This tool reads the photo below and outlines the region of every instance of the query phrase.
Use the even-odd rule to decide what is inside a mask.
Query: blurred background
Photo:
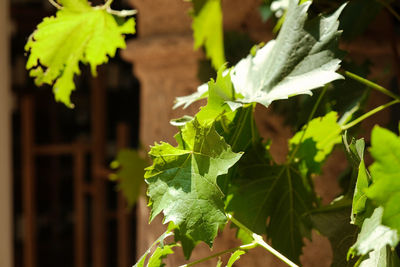
[[[0,7],[0,61],[0,267],[72,266],[81,267],[132,266],[135,261],[164,230],[160,217],[149,226],[146,199],[142,197],[134,208],[127,208],[126,202],[117,189],[116,183],[109,180],[110,163],[116,156],[119,149],[127,147],[146,149],[156,141],[175,143],[173,136],[177,130],[168,122],[185,114],[194,114],[202,103],[194,105],[184,110],[172,110],[174,98],[194,92],[198,85],[209,80],[215,73],[201,51],[194,51],[190,17],[188,12],[192,4],[181,0],[114,0],[113,9],[137,9],[137,35],[127,37],[128,46],[107,64],[101,67],[97,78],[91,77],[89,68],[82,66],[82,75],[76,78],[77,90],[72,93],[73,110],[55,102],[50,86],[36,87],[25,69],[26,56],[24,46],[29,36],[43,17],[53,15],[56,10],[45,0],[0,0]],[[343,15],[341,28],[346,28],[343,46],[349,53],[344,62],[345,68],[363,76],[368,75],[391,90],[398,92],[400,61],[398,51],[399,24],[387,10],[374,0],[354,0]],[[273,28],[278,20],[269,8],[271,1],[251,0],[223,0],[226,58],[231,66],[247,54],[253,45],[274,38]],[[284,161],[287,151],[287,139],[305,123],[309,110],[318,96],[318,91],[313,97],[301,96],[277,103],[270,110],[258,107],[257,122],[263,137],[272,139],[272,153],[278,163]],[[352,82],[339,81],[333,84],[326,99],[317,112],[317,116],[331,110],[344,112],[352,99],[360,99],[367,110],[388,100],[385,96],[373,93],[369,99],[365,86]],[[345,175],[348,170],[343,151],[336,151],[325,166],[323,177],[315,178],[316,188],[325,205],[333,200],[342,190]],[[304,266],[329,266],[332,256],[327,239],[313,233],[313,243],[308,242],[302,261]],[[395,128],[400,115],[398,106],[378,114],[364,123],[362,133],[367,132],[376,123]],[[263,252],[255,250],[240,261],[240,266],[282,266],[280,262]],[[234,233],[227,228],[215,244],[215,251],[234,246]],[[315,1],[312,12],[330,11],[344,1]],[[193,260],[210,254],[209,249],[203,244],[195,250]],[[168,267],[184,263],[178,252],[177,259],[168,259]],[[95,4],[103,1],[90,1]]]

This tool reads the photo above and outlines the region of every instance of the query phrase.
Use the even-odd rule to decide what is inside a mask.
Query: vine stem
[[[109,7],[106,9],[109,14],[115,15],[121,17],[133,16],[133,15],[137,14],[137,10],[114,10]]]
[[[356,125],[361,122],[365,119],[384,109],[393,105],[397,103],[400,103],[400,100],[397,99],[390,102],[380,106],[362,115],[356,119],[342,126],[341,125],[341,130],[343,131],[348,129]]]
[[[255,233],[248,228],[232,216],[233,215],[228,214],[227,217],[236,225],[240,228],[247,232],[248,234],[252,236],[255,242],[256,243],[284,262],[289,266],[294,267],[300,267],[294,263],[278,251],[265,242],[261,236]]]
[[[256,247],[259,244],[256,242],[251,242],[253,243],[243,245],[225,250],[211,255],[207,257],[191,262],[187,264],[182,265],[179,267],[187,267],[195,265],[199,263],[204,262],[211,259],[222,255],[227,253],[236,251],[237,250],[248,250]]]
[[[287,162],[289,164],[291,163],[299,149],[301,143],[304,138],[306,132],[309,125],[309,123],[315,114],[316,111],[322,99],[326,92],[327,88],[327,86],[325,86],[322,91],[313,107],[313,108],[307,120],[307,123],[305,127],[298,143],[292,153],[291,153]]]
[[[102,7],[103,9],[107,9],[110,8],[111,4],[112,4],[113,0],[107,0],[103,6]]]
[[[58,9],[62,9],[63,7],[54,0],[48,0],[50,4],[54,6],[54,7]]]
[[[371,81],[357,75],[348,71],[346,71],[344,72],[345,76],[346,76],[363,84],[384,94],[392,98],[400,101],[400,96],[397,95],[393,93],[387,89]]]

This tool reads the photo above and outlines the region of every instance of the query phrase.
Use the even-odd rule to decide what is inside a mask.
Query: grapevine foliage
[[[257,102],[269,105],[268,95],[274,95],[276,90],[282,96],[270,98],[278,99],[301,93],[309,93],[309,90],[341,77],[335,72],[339,65],[337,45],[338,25],[337,19],[343,7],[331,16],[324,18],[319,17],[307,23],[307,10],[310,3],[299,5],[293,1],[288,13],[292,15],[287,19],[277,40],[269,43],[257,51],[255,56],[250,55],[233,68],[219,71],[217,80],[208,83],[208,103],[191,122],[186,123],[177,136],[180,150],[164,144],[153,147],[150,153],[154,160],[154,164],[146,174],[153,217],[163,210],[166,222],[173,221],[179,228],[180,235],[188,237],[194,242],[204,241],[210,245],[217,232],[217,225],[225,223],[223,199],[227,210],[249,229],[259,234],[266,234],[272,240],[272,245],[294,261],[299,262],[304,237],[310,237],[311,221],[303,215],[318,205],[311,180],[311,174],[320,172],[320,166],[332,149],[340,140],[341,129],[337,123],[337,114],[331,113],[324,118],[315,119],[291,140],[291,153],[297,153],[295,158],[290,158],[286,164],[280,165],[274,162],[261,142],[252,117],[244,114]],[[223,176],[217,179],[211,163],[207,164],[208,174],[214,175],[208,190],[208,214],[198,222],[199,214],[205,214],[198,200],[197,185],[194,181],[200,171],[196,162],[185,149],[186,139],[207,143],[214,147],[219,147],[208,140],[201,130],[192,130],[195,124],[197,128],[215,125],[216,132],[231,146],[233,151],[246,153],[234,169],[229,170],[233,163],[223,167]],[[302,40],[302,51],[295,50],[296,44]],[[300,81],[319,81],[311,86]],[[315,157],[305,152],[311,148],[315,151]],[[296,86],[285,81],[297,80]],[[267,71],[276,65],[276,72]],[[151,179],[153,171],[159,176]],[[319,39],[311,38],[318,32]],[[196,230],[206,236],[197,235]],[[188,145],[190,152],[194,145]],[[184,182],[191,186],[184,187]]]
[[[335,71],[339,68],[341,51],[337,47],[340,34],[338,18],[344,8],[344,4],[333,15],[326,17],[318,17],[312,20],[308,20],[307,11],[311,3],[308,1],[298,6],[296,1],[292,0],[288,11],[287,18],[276,40],[272,40],[263,47],[256,51],[255,55],[250,54],[239,62],[232,70],[231,78],[237,95],[236,99],[237,103],[259,103],[267,107],[275,100],[283,99],[300,94],[312,94],[310,90],[318,88],[332,81],[343,78]],[[192,97],[178,98],[175,107],[188,104],[198,97],[199,99],[205,96],[205,89],[203,85]]]
[[[399,177],[400,169],[400,138],[396,135],[388,130],[378,127],[374,127],[371,137],[372,145],[370,152],[375,160],[374,164],[370,168],[373,183],[366,192],[368,198],[372,200],[376,204],[383,207],[384,211],[382,215],[382,220],[383,224],[395,229],[400,233],[400,181]]]
[[[99,7],[93,7],[85,0],[61,0],[62,8],[57,12],[55,17],[46,18],[37,26],[37,30],[31,35],[24,49],[31,54],[30,55],[25,68],[30,69],[30,76],[34,77],[37,85],[47,84],[52,85],[56,101],[60,101],[69,107],[73,107],[70,98],[71,92],[75,89],[74,76],[80,73],[79,63],[90,64],[92,74],[96,76],[96,69],[98,65],[108,62],[108,57],[114,57],[118,48],[125,48],[124,34],[134,34],[135,21],[131,19],[121,23],[119,19],[108,13],[106,9]]]
[[[222,16],[221,0],[192,0],[193,6],[192,14],[193,18],[192,29],[193,29],[194,45],[195,49],[197,49],[204,45],[207,57],[211,59],[212,64],[215,69],[219,69],[225,61],[223,37]]]
[[[400,266],[400,261],[393,249],[399,244],[400,237],[397,218],[400,216],[398,192],[399,172],[400,155],[396,149],[400,146],[400,138],[393,133],[385,129],[379,127],[375,127],[372,132],[371,140],[372,138],[371,154],[375,161],[370,167],[368,172],[365,167],[363,159],[363,154],[364,144],[360,142],[354,151],[358,149],[357,153],[360,157],[360,165],[353,199],[352,214],[352,218],[357,225],[361,227],[356,243],[349,250],[348,257],[360,256],[361,266]]]
[[[342,198],[334,202],[329,205],[318,208],[311,211],[310,216],[314,228],[329,239],[333,252],[333,260],[331,266],[334,267],[347,267],[354,266],[356,260],[347,258],[348,251],[355,242],[357,238],[357,234],[358,230],[356,226],[350,223],[351,203],[351,199],[347,197],[342,197]]]
[[[302,159],[300,168],[302,172],[318,174],[321,172],[321,167],[325,159],[332,151],[335,145],[341,142],[341,136],[340,138],[341,129],[337,121],[337,116],[336,112],[330,112],[322,118],[318,118],[311,120],[307,126],[292,137],[289,141],[290,146],[292,150],[298,146],[297,158],[298,157]]]
[[[185,125],[181,132],[178,147],[173,147],[165,142],[154,146],[149,153],[153,161],[153,165],[147,169],[145,176],[148,187],[148,192],[151,202],[151,220],[163,210],[165,222],[172,222],[179,227],[181,232],[195,241],[203,241],[211,246],[221,224],[226,223],[226,217],[224,213],[223,194],[217,183],[217,177],[227,173],[230,167],[234,165],[240,158],[242,154],[232,152],[231,148],[215,130],[213,125],[200,125],[198,121],[195,119]]]
[[[170,122],[177,127],[176,146],[162,142],[151,147],[149,154],[153,164],[146,168],[144,174],[151,212],[150,221],[161,213],[169,228],[139,260],[135,266],[163,266],[163,259],[174,252],[175,248],[181,246],[186,258],[190,258],[191,252],[199,242],[204,242],[211,247],[219,231],[231,220],[233,226],[238,228],[237,237],[242,240],[243,246],[229,250],[232,254],[226,266],[232,266],[247,250],[257,246],[267,247],[262,235],[282,254],[278,256],[294,265],[299,263],[305,238],[311,239],[311,231],[315,229],[328,238],[334,251],[332,266],[400,266],[399,258],[394,251],[400,240],[400,137],[391,131],[376,126],[372,132],[370,154],[375,162],[369,167],[365,163],[366,145],[363,139],[348,141],[346,130],[360,122],[352,117],[360,109],[364,96],[352,103],[350,110],[340,112],[329,110],[325,115],[314,118],[314,113],[330,82],[344,78],[336,72],[340,66],[342,53],[338,48],[339,30],[339,18],[346,5],[341,6],[329,16],[317,16],[310,19],[308,13],[311,1],[290,0],[288,9],[279,21],[284,21],[277,39],[255,47],[248,56],[231,68],[226,68],[223,44],[221,0],[193,0],[192,23],[196,48],[203,46],[214,67],[218,70],[216,79],[200,86],[195,94],[177,98],[175,107],[186,107],[199,99],[206,98],[208,103],[194,116],[185,116]],[[74,75],[79,73],[79,63],[89,63],[94,75],[97,66],[108,61],[108,56],[114,56],[117,48],[125,47],[124,34],[134,33],[134,20],[121,21],[109,14],[104,6],[93,7],[85,0],[60,0],[63,8],[53,17],[44,19],[27,43],[26,50],[30,52],[27,67],[37,84],[54,84],[55,99],[71,107],[70,94],[75,87],[73,81]],[[261,139],[254,118],[255,107],[258,103],[267,107],[274,101],[301,94],[312,94],[312,90],[324,87],[307,121],[287,143],[289,152],[285,162],[278,164],[270,154],[270,140]],[[350,184],[344,194],[324,207],[314,189],[313,177],[322,173],[323,164],[342,139],[352,167]],[[121,151],[112,167],[119,167],[116,176],[120,182],[120,187],[132,206],[139,193],[141,181],[135,178],[137,173],[143,173],[143,161],[135,151]],[[164,244],[167,236],[174,235],[174,243]],[[400,102],[400,97],[395,96],[394,104]]]
[[[112,162],[110,167],[113,169],[119,169],[110,178],[118,181],[118,189],[121,190],[130,207],[134,205],[140,194],[142,188],[144,173],[144,169],[147,165],[147,161],[142,158],[136,150],[127,149],[123,149],[118,152],[116,159]]]

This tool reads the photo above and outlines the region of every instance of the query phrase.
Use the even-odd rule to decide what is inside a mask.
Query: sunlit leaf
[[[310,121],[308,125],[304,126],[302,130],[296,133],[289,141],[290,150],[292,151],[299,145],[296,157],[298,161],[303,161],[304,165],[308,172],[313,173],[320,173],[322,164],[326,158],[331,152],[335,145],[341,142],[341,129],[337,122],[337,116],[336,112],[330,112],[323,117],[317,118]]]
[[[310,0],[298,6],[298,0],[291,0],[283,26],[276,40],[272,40],[256,52],[255,56],[250,55],[238,63],[234,68],[231,75],[235,90],[243,96],[242,102],[247,103],[256,102],[268,107],[273,100],[285,99],[291,96],[301,94],[311,94],[311,90],[318,88],[332,81],[343,78],[336,71],[339,67],[340,61],[339,57],[341,53],[338,49],[338,39],[340,35],[338,28],[338,18],[344,7],[339,8],[335,13],[327,17],[318,17],[312,20],[307,20],[307,11],[311,3]]]
[[[386,249],[386,246],[390,246],[393,250],[399,242],[399,235],[396,230],[390,229],[389,227],[382,225],[383,207],[377,207],[370,218],[365,219],[360,232],[358,236],[356,243],[351,247],[349,251],[349,255],[366,255],[373,251],[377,254],[382,249]],[[375,265],[378,266],[387,266],[385,265]]]
[[[236,250],[231,256],[229,259],[229,260],[226,267],[232,267],[233,264],[240,259],[240,256],[246,253],[245,251],[241,250]]]
[[[124,34],[133,34],[135,23],[133,19],[129,19],[121,24],[110,14],[104,9],[93,7],[85,0],[60,0],[63,8],[57,11],[56,16],[46,18],[37,26],[37,30],[31,35],[24,49],[30,53],[26,66],[30,71],[30,76],[34,77],[37,85],[47,84],[52,85],[56,101],[62,102],[69,107],[73,107],[70,98],[71,92],[75,89],[74,76],[80,74],[79,63],[89,64],[93,75],[96,75],[96,70],[97,66],[107,62],[109,57],[114,57],[118,48],[125,48]]]
[[[400,233],[400,150],[400,137],[388,130],[379,127],[375,127],[372,132],[371,137],[371,147],[370,152],[375,161],[370,168],[373,183],[366,192],[368,198],[370,198],[375,204],[384,208],[382,219],[382,223],[390,228],[395,229]]]
[[[195,49],[196,49],[204,45],[207,57],[211,59],[212,64],[217,71],[225,62],[223,36],[223,26],[222,15],[221,0],[192,0],[193,4],[193,13],[192,11],[193,21],[192,26],[195,45]]]

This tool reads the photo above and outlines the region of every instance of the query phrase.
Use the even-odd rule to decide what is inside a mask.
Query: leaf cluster
[[[305,238],[311,239],[311,231],[315,229],[328,238],[334,250],[333,266],[400,266],[400,261],[394,250],[400,243],[400,136],[378,126],[372,131],[370,153],[375,163],[368,167],[364,161],[365,143],[362,139],[348,143],[346,132],[342,137],[342,131],[356,124],[364,118],[352,119],[365,100],[364,86],[355,89],[361,91],[349,102],[340,100],[340,95],[321,116],[315,116],[330,83],[335,81],[334,90],[340,91],[342,75],[337,73],[343,54],[338,47],[340,34],[339,19],[346,4],[340,5],[330,16],[320,15],[313,18],[309,16],[310,1],[289,0],[289,6],[278,23],[280,31],[276,39],[253,47],[248,55],[231,68],[226,68],[223,41],[221,0],[193,0],[192,16],[195,48],[204,47],[207,56],[218,71],[216,79],[200,86],[195,94],[177,98],[175,107],[185,107],[200,99],[207,98],[207,103],[194,117],[186,116],[170,122],[177,127],[176,146],[163,142],[152,145],[149,155],[153,163],[143,171],[145,163],[134,150],[121,150],[112,166],[118,169],[114,176],[131,206],[139,194],[142,180],[136,178],[144,175],[151,210],[150,221],[161,213],[168,229],[139,260],[135,266],[164,266],[163,259],[174,252],[173,248],[181,246],[187,259],[200,241],[211,247],[218,233],[230,219],[244,245],[227,251],[233,253],[226,266],[231,266],[249,249],[260,245],[293,267],[299,264]],[[29,39],[25,48],[30,54],[26,67],[38,85],[52,84],[56,99],[71,107],[70,94],[75,88],[73,77],[80,73],[79,63],[89,64],[94,75],[97,67],[115,55],[117,49],[125,47],[124,35],[134,33],[134,19],[123,21],[112,15],[106,5],[93,7],[85,0],[60,0],[62,7],[53,17],[44,19]],[[270,153],[271,140],[263,140],[255,122],[254,115],[256,103],[269,107],[273,102],[299,95],[312,95],[313,90],[323,87],[307,114],[307,119],[297,125],[299,129],[288,142],[289,153],[284,163],[277,163]],[[351,179],[348,190],[329,205],[323,206],[314,189],[314,176],[321,174],[323,164],[341,140],[352,164]],[[361,1],[353,1],[344,14],[354,13]],[[364,8],[370,14],[376,3],[368,0]],[[174,234],[174,243],[164,244],[165,239]],[[364,30],[354,25],[353,35]],[[388,93],[396,99],[392,104],[400,103],[400,97]],[[261,238],[264,234],[273,248]],[[378,88],[387,94],[384,88]]]

